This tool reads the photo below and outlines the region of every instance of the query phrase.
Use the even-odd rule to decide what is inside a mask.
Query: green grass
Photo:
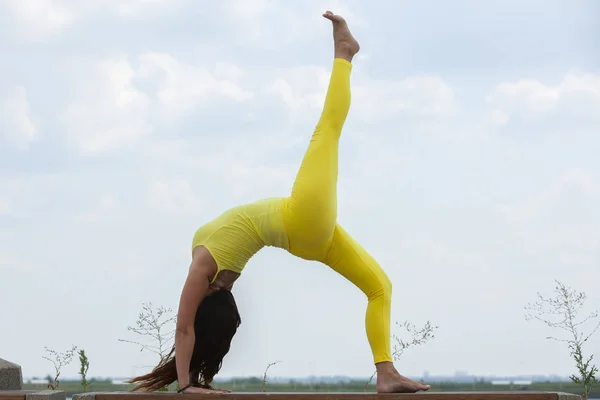
[[[487,383],[461,384],[449,382],[445,383],[432,384],[430,391],[440,392],[459,391],[490,391],[523,390],[562,392],[581,394],[581,390],[579,386],[570,382],[550,383],[539,382],[524,387],[517,385],[494,385]],[[365,384],[366,380],[358,380],[347,383],[317,383],[313,384],[299,383],[270,383],[267,380],[266,391],[271,392],[362,392]],[[216,383],[214,386],[239,392],[262,392],[262,378],[239,378]],[[102,392],[127,391],[133,386],[129,385],[115,385],[108,381],[92,381],[87,391]],[[83,391],[79,381],[60,381],[59,390],[65,391],[68,397]],[[42,390],[46,389],[46,385],[34,384],[25,384],[24,389]],[[600,388],[596,388],[589,398],[600,398]],[[375,386],[371,384],[368,391],[375,391]]]

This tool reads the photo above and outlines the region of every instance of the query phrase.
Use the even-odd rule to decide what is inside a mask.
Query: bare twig
[[[592,364],[593,354],[584,362],[582,347],[600,326],[600,321],[591,328],[590,333],[585,335],[578,330],[581,326],[598,318],[599,314],[597,310],[590,313],[587,317],[577,320],[579,311],[584,305],[587,298],[585,293],[573,290],[556,280],[555,297],[547,298],[538,293],[538,300],[534,303],[530,303],[525,307],[526,311],[525,320],[535,320],[540,321],[550,327],[565,331],[567,339],[551,336],[546,338],[557,341],[567,343],[570,354],[575,361],[579,376],[573,375],[569,378],[575,383],[583,386],[582,399],[586,400],[598,381],[596,375],[598,368]]]
[[[369,385],[372,381],[375,376],[376,376],[377,372],[376,370],[375,370],[365,385],[363,389],[363,391],[367,392],[366,391]]]
[[[168,316],[173,310],[161,306],[154,309],[152,303],[142,303],[142,311],[138,314],[138,318],[135,326],[128,326],[128,331],[132,332],[142,337],[142,341],[123,339],[118,339],[119,341],[136,345],[140,347],[140,351],[149,351],[158,355],[161,362],[169,354],[172,341],[174,337],[175,330],[166,328],[168,324],[173,324],[176,320],[176,316]]]
[[[267,377],[267,373],[270,367],[275,365],[281,362],[282,361],[275,361],[277,362],[273,362],[267,365],[266,370],[265,368],[262,384],[262,391],[265,392],[266,390]]]
[[[54,368],[55,372],[54,379],[49,375],[49,381],[47,387],[52,390],[56,390],[59,386],[59,378],[61,373],[61,369],[72,361],[72,359],[77,348],[76,346],[72,346],[72,348],[66,351],[60,353],[47,347],[44,348],[49,355],[41,357],[53,363]]]
[[[403,328],[410,334],[411,338],[408,342],[395,335],[392,336],[394,342],[392,350],[392,357],[394,361],[399,361],[401,357],[408,348],[414,347],[426,344],[429,341],[435,338],[435,330],[439,328],[439,326],[433,326],[428,320],[422,328],[417,328],[417,326],[406,321],[402,324],[396,323],[397,326],[401,326]],[[364,386],[363,391],[366,391],[369,385],[376,375],[376,371],[375,371]]]

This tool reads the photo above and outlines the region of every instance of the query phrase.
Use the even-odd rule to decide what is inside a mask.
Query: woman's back
[[[192,244],[192,250],[198,246],[205,246],[217,262],[218,271],[225,269],[241,273],[250,258],[265,246],[271,246],[288,250],[288,239],[282,219],[282,197],[273,197],[231,208],[199,228],[195,233]]]

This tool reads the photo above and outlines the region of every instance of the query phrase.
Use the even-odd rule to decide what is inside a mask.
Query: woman
[[[426,391],[430,386],[404,378],[394,368],[390,348],[390,311],[392,286],[387,276],[375,260],[337,223],[337,189],[339,140],[350,106],[350,79],[353,57],[360,49],[343,18],[328,11],[323,16],[333,22],[334,62],[323,110],[296,177],[291,195],[283,198],[270,198],[233,208],[200,228],[194,236],[191,267],[180,298],[174,349],[151,373],[131,380],[138,384],[135,389],[157,390],[178,380],[182,393],[227,392],[213,389],[210,385],[228,351],[232,338],[241,322],[234,299],[230,291],[249,259],[264,246],[279,247],[300,258],[322,262],[349,280],[364,292],[368,299],[366,315],[366,330],[377,372],[377,391],[381,393]]]

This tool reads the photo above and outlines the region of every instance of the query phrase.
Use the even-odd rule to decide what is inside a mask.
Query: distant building
[[[492,380],[491,383],[493,385],[511,385],[524,386],[528,386],[532,384],[532,380],[515,380],[513,381],[509,380]]]
[[[48,384],[48,380],[47,379],[43,379],[35,378],[36,379],[31,379],[27,380],[27,383],[32,384]]]

